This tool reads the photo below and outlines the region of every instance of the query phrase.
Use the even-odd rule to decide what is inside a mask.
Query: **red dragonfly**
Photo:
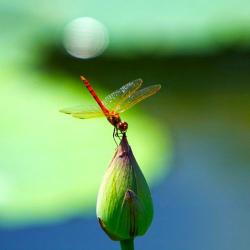
[[[138,89],[141,87],[143,80],[139,79],[132,81],[126,84],[119,89],[110,94],[103,99],[103,101],[99,98],[89,82],[85,77],[81,76],[79,77],[84,83],[86,87],[95,100],[99,106],[92,106],[90,107],[82,105],[83,106],[77,106],[60,110],[61,112],[72,115],[72,116],[77,118],[84,119],[100,117],[106,117],[109,122],[114,126],[114,130],[113,137],[114,135],[118,136],[118,130],[123,134],[127,131],[128,127],[128,123],[120,119],[120,114],[127,110],[139,102],[154,94],[160,90],[161,85],[152,85],[142,89]]]

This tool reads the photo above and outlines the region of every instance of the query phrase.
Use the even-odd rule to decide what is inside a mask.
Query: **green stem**
[[[122,250],[134,250],[134,238],[131,238],[131,239],[120,241],[121,249]]]

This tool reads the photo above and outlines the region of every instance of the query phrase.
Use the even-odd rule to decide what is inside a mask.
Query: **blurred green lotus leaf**
[[[113,127],[104,119],[96,119],[82,120],[73,118],[59,112],[59,109],[74,104],[79,104],[93,101],[77,76],[74,81],[64,76],[53,76],[34,73],[20,72],[14,68],[10,71],[6,71],[1,77],[0,93],[1,92],[0,104],[2,108],[0,131],[1,142],[0,147],[1,156],[0,161],[0,223],[11,225],[57,220],[69,217],[75,214],[83,215],[87,213],[94,213],[94,209],[98,188],[110,158],[116,146],[112,137]],[[130,110],[128,115],[123,116],[128,122],[130,126],[128,136],[147,179],[151,182],[159,178],[166,172],[166,168],[171,152],[167,130],[162,137],[162,128],[153,118],[138,109]],[[79,86],[71,83],[75,81],[79,81]],[[104,93],[99,88],[97,92]]]

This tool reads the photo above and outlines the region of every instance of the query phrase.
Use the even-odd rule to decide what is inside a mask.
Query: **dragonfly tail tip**
[[[80,75],[80,79],[83,81],[87,80],[86,79],[84,76]]]

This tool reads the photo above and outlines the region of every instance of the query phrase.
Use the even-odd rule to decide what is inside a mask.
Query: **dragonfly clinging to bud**
[[[109,122],[114,126],[114,131],[113,136],[119,136],[119,132],[122,134],[126,133],[128,126],[127,122],[121,120],[120,114],[132,107],[139,102],[154,94],[160,90],[161,85],[152,85],[146,88],[140,89],[143,81],[139,79],[132,81],[126,84],[119,89],[110,94],[103,99],[103,101],[99,98],[89,82],[85,77],[81,76],[79,77],[84,83],[86,87],[95,100],[99,107],[93,106],[90,107],[82,105],[64,109],[61,110],[61,112],[72,115],[72,116],[80,119],[84,119],[100,117],[106,117]]]

